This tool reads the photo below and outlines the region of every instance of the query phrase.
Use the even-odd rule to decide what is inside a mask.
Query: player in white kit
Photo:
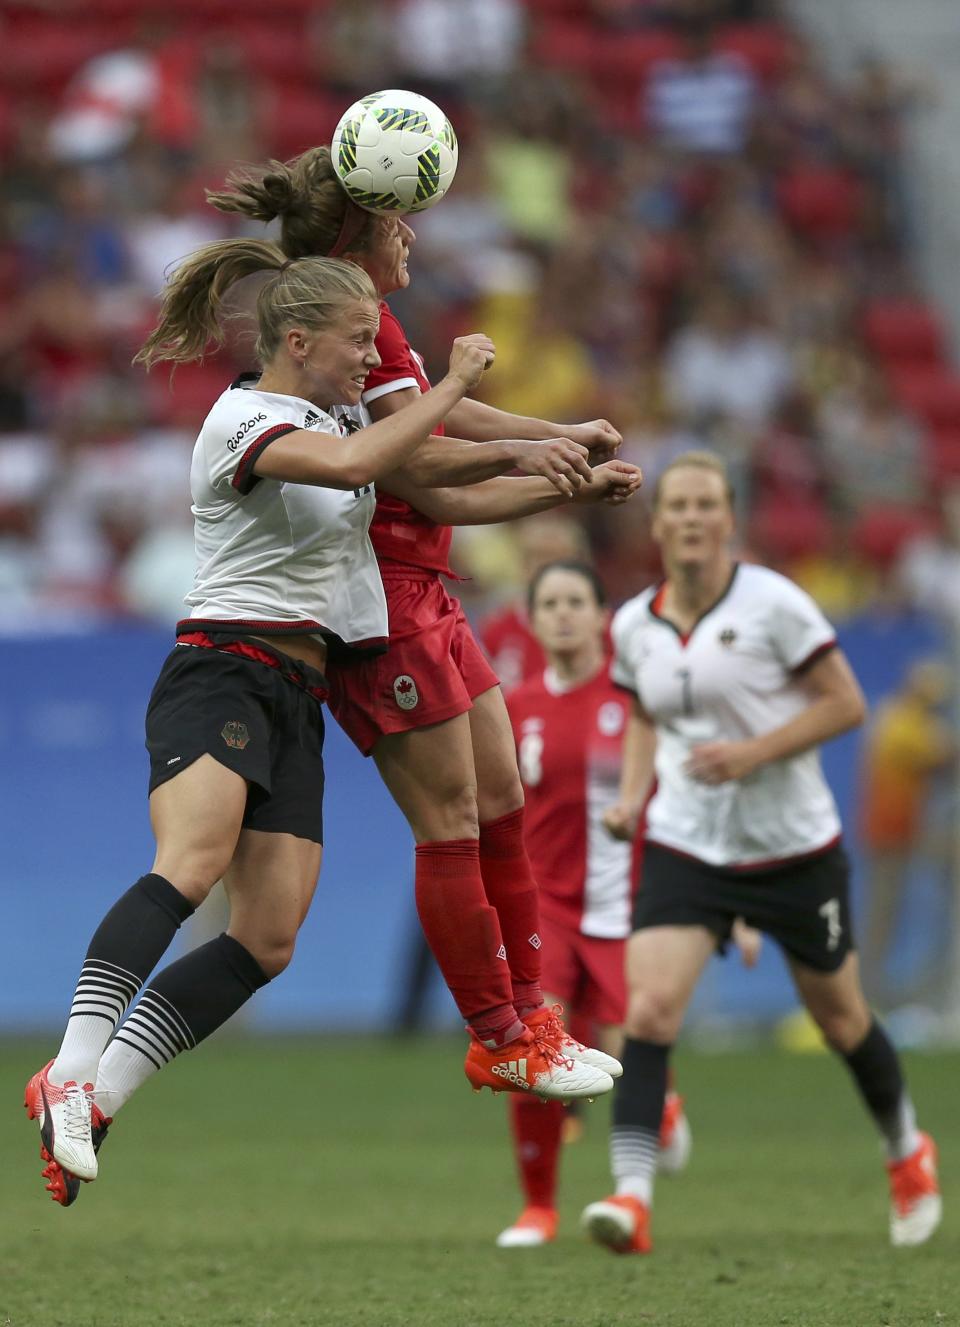
[[[671,1050],[701,972],[739,915],[782,947],[800,997],[833,1050],[845,1061],[884,1141],[891,1189],[890,1238],[895,1245],[919,1244],[931,1236],[941,1217],[934,1143],[918,1130],[897,1054],[863,997],[849,920],[848,871],[837,810],[819,765],[818,745],[863,721],[865,701],[827,621],[809,596],[786,578],[764,567],[735,564],[728,548],[733,532],[732,494],[722,462],[709,452],[690,452],[664,470],[653,496],[653,534],[661,549],[666,579],[626,604],[613,620],[614,680],[634,694],[618,803],[607,813],[608,828],[629,838],[654,777],[658,786],[647,810],[644,868],[627,955],[628,1000],[622,1077],[615,1088],[610,1152],[616,1193],[584,1209],[583,1226],[593,1239],[619,1252],[647,1252],[658,1136]]]
[[[185,618],[153,690],[145,722],[151,762],[150,811],[157,847],[153,866],[109,909],[89,943],[59,1053],[26,1085],[25,1106],[39,1124],[47,1187],[55,1201],[67,1207],[98,1170],[97,1154],[114,1111],[153,1073],[212,1033],[287,964],[315,887],[321,859],[325,666],[328,655],[384,649],[387,635],[386,601],[368,529],[375,506],[373,482],[406,460],[493,360],[493,345],[483,336],[462,338],[454,345],[447,377],[410,407],[366,428],[352,412],[379,357],[374,345],[380,318],[375,289],[361,269],[336,259],[289,260],[272,243],[230,239],[203,247],[181,265],[166,290],[160,322],[138,357],[147,363],[198,359],[218,336],[221,300],[233,283],[255,274],[264,278],[257,304],[259,375],[228,388],[212,407],[195,445],[191,473],[198,564]],[[228,931],[166,966],[142,989],[179,928],[222,877],[231,907]],[[114,1036],[123,1014],[139,993],[136,1007]]]

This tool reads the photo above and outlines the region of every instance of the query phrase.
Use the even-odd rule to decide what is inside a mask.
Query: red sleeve
[[[424,386],[424,375],[415,358],[399,321],[386,305],[381,304],[380,328],[376,340],[376,348],[381,358],[381,364],[369,374],[366,384],[367,391],[401,379],[413,379],[424,391],[429,385]]]

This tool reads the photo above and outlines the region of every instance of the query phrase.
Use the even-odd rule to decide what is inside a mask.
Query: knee
[[[870,1012],[865,1005],[848,1009],[832,1009],[813,1014],[815,1020],[830,1048],[842,1055],[849,1055],[860,1045],[869,1031],[871,1020]]]
[[[479,822],[485,824],[499,819],[523,808],[524,804],[523,788],[518,774],[515,770],[512,775],[508,772],[491,786],[481,785],[478,791]]]
[[[479,834],[479,822],[476,785],[470,782],[438,790],[428,806],[422,809],[418,823],[412,826],[419,841],[425,842],[458,839],[477,839]]]
[[[296,938],[295,934],[276,933],[268,935],[262,935],[253,939],[235,936],[250,952],[269,979],[273,979],[287,968],[292,959],[295,950]]]
[[[625,1023],[625,1035],[631,1039],[650,1041],[660,1044],[672,1044],[679,1033],[683,1012],[679,1002],[668,990],[635,989],[630,992]]]
[[[165,853],[159,850],[152,870],[168,881],[196,907],[200,906],[206,899],[213,887],[223,876],[230,864],[230,854],[221,851],[203,850],[180,854]]]

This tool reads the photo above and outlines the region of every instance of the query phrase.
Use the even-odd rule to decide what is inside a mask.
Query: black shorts
[[[808,967],[828,973],[837,970],[853,947],[849,904],[849,867],[845,851],[839,843],[820,853],[783,864],[755,870],[736,870],[713,866],[649,842],[644,849],[641,885],[636,898],[633,922],[635,931],[657,926],[700,925],[716,933],[722,949],[729,939],[732,925],[737,916],[772,937],[791,958]]]
[[[323,675],[295,660],[300,686],[281,668],[208,647],[177,645],[166,659],[152,693],[146,716],[146,745],[151,759],[150,793],[206,753],[248,781],[248,794],[243,826],[256,830],[287,833],[319,843],[323,842],[324,726],[322,702],[304,687],[325,688]],[[258,648],[270,655],[269,647],[256,642]]]

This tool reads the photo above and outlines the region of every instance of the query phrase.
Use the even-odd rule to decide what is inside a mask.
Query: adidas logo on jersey
[[[513,1060],[492,1066],[491,1072],[501,1078],[525,1090],[530,1090],[530,1084],[525,1080],[527,1060],[523,1058],[517,1061]]]

